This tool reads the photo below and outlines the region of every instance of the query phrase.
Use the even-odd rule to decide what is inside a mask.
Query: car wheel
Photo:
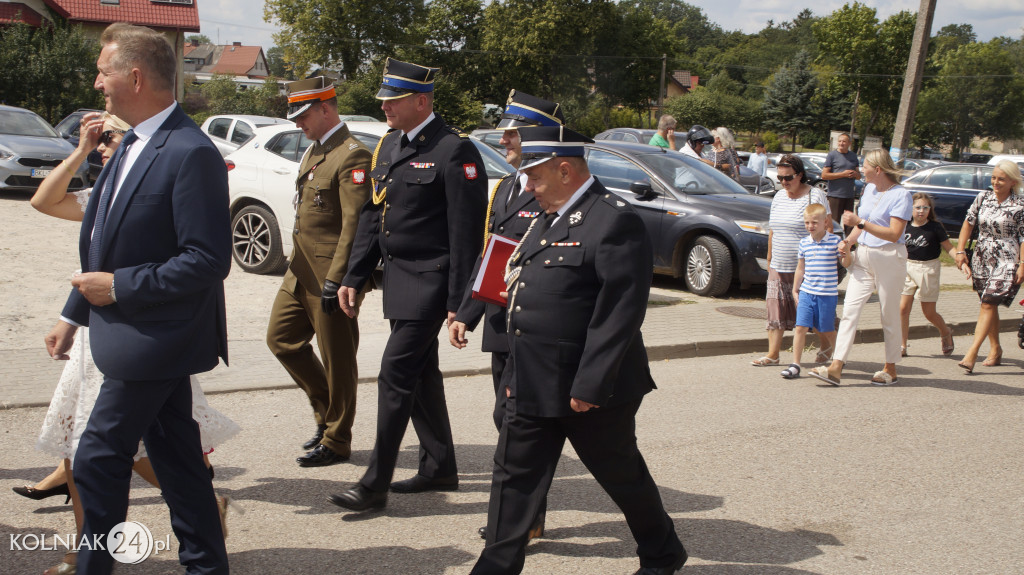
[[[719,239],[709,236],[699,236],[686,255],[685,262],[684,278],[688,291],[698,295],[715,297],[724,293],[728,290],[732,279],[732,262],[728,246]]]
[[[827,192],[828,188],[828,186],[827,181],[823,180],[820,180],[814,184],[814,187],[818,188],[820,190]]]
[[[232,219],[232,253],[235,261],[246,272],[258,274],[266,274],[279,271],[285,261],[277,219],[267,208],[257,205],[250,205],[241,209]]]

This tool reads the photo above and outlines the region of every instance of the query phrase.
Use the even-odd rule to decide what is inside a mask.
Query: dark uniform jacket
[[[296,183],[298,198],[293,236],[293,249],[289,269],[305,290],[313,294],[319,294],[326,279],[339,284],[345,275],[361,209],[370,197],[371,189],[369,172],[371,151],[351,135],[347,127],[343,125],[321,146],[317,141],[311,145],[302,161]]]
[[[522,268],[510,298],[508,333],[512,369],[504,384],[511,386],[518,413],[540,417],[571,416],[570,397],[605,407],[635,401],[654,388],[640,331],[646,311],[652,273],[652,249],[642,220],[629,205],[595,181],[588,191],[542,235],[540,219],[525,239],[515,263]]]
[[[372,172],[375,185],[386,186],[386,199],[379,204],[369,201],[363,207],[348,271],[341,285],[360,288],[368,281],[378,262],[383,261],[383,310],[385,318],[407,320],[435,319],[458,309],[480,248],[487,198],[487,176],[480,154],[468,137],[435,116],[405,148],[401,148],[401,131],[395,130],[385,135],[377,153],[376,167]]]
[[[518,241],[522,238],[530,224],[542,211],[532,194],[517,186],[518,175],[514,173],[503,178],[497,186],[493,196],[487,230],[489,234],[495,234]],[[486,352],[507,353],[509,349],[506,334],[506,308],[472,298],[472,287],[480,270],[481,258],[478,258],[457,314],[456,320],[467,324],[468,329],[473,330],[483,317],[482,350]],[[510,204],[506,204],[512,187],[518,187],[518,195]]]

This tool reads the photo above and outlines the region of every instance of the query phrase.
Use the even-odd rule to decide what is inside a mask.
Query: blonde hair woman
[[[959,365],[968,374],[972,373],[982,344],[987,337],[990,344],[988,356],[983,362],[983,366],[997,366],[1001,364],[1002,350],[999,340],[999,305],[1010,306],[1024,280],[1024,200],[1021,195],[1022,178],[1018,165],[1004,159],[994,167],[991,179],[991,189],[978,195],[968,211],[957,242],[960,250],[955,253],[956,265],[970,277],[982,303],[973,341]],[[968,264],[964,249],[976,225],[980,229],[972,261]]]
[[[864,160],[865,187],[857,213],[848,210],[842,214],[841,222],[848,226],[856,226],[846,240],[839,243],[839,250],[844,254],[858,245],[858,253],[850,269],[850,276],[844,301],[843,315],[837,334],[833,360],[829,366],[810,370],[810,375],[833,385],[839,385],[843,369],[852,347],[861,311],[874,291],[878,292],[885,345],[885,366],[873,375],[871,382],[877,385],[890,385],[897,382],[896,363],[900,362],[902,337],[900,306],[901,293],[906,275],[907,252],[904,233],[907,223],[912,217],[913,200],[910,193],[898,183],[904,173],[897,168],[885,150],[876,149],[867,153]]]
[[[725,127],[718,127],[713,132],[715,139],[713,145],[714,154],[713,163],[714,167],[737,181],[739,177],[739,168],[740,162],[737,154],[735,150],[736,141],[732,131]]]

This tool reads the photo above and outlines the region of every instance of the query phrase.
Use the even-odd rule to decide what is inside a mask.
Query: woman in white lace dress
[[[77,528],[81,531],[82,513],[72,477],[71,466],[81,436],[89,419],[104,377],[93,363],[90,350],[88,329],[82,328],[66,358],[67,362],[48,409],[37,444],[38,449],[63,459],[55,472],[34,487],[15,488],[16,492],[31,498],[40,498],[39,493],[54,492],[67,493],[73,502]],[[67,192],[70,179],[92,149],[96,148],[105,164],[113,154],[123,135],[130,127],[118,118],[106,113],[90,113],[82,119],[79,144],[75,151],[44,180],[31,200],[32,206],[45,214],[72,221],[82,221],[91,190]],[[206,454],[241,430],[238,425],[209,405],[196,378],[192,375],[192,413],[199,426],[206,465],[213,471]],[[152,484],[158,486],[156,478],[145,452],[145,447],[141,443],[134,468],[139,475]],[[68,554],[62,563],[45,572],[52,575],[68,575],[75,572],[74,554]],[[227,501],[218,497],[223,522]],[[66,482],[67,490],[58,489]]]

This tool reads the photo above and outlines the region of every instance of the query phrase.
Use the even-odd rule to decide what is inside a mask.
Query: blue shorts
[[[796,315],[796,326],[812,328],[822,333],[835,332],[835,314],[838,301],[838,295],[818,295],[800,291]]]

